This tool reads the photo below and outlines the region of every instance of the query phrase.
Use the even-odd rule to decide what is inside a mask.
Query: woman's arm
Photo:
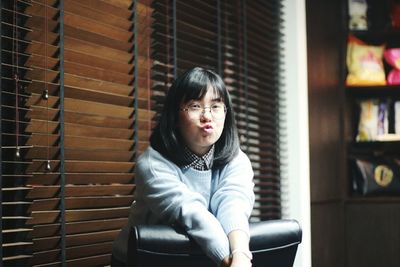
[[[154,156],[150,157],[147,153],[138,163],[136,167],[136,174],[135,178],[137,186],[136,196],[143,199],[153,213],[157,215],[166,223],[177,223],[184,227],[190,236],[193,237],[208,256],[218,263],[229,254],[229,241],[221,225],[214,215],[209,212],[207,208],[207,202],[201,194],[190,190],[180,179],[176,167],[162,157],[158,153],[153,151]]]
[[[254,204],[254,193],[253,172],[250,161],[244,153],[240,151],[237,157],[224,168],[220,173],[218,188],[212,197],[211,202],[211,210],[216,215],[229,239],[231,254],[232,252],[232,261],[230,266],[252,266],[250,261],[251,255],[249,252],[249,225],[248,221]],[[250,265],[240,265],[246,263]]]
[[[244,232],[240,230],[234,230],[228,234],[229,240],[230,245],[232,253],[229,257],[225,257],[222,263],[221,262],[221,267],[248,267],[252,266],[251,262],[252,258],[252,255],[249,249],[249,239],[248,235]]]
[[[232,230],[228,235],[231,251],[231,263],[230,267],[248,267],[252,266],[251,262],[252,258],[252,255],[249,248],[249,235],[241,230]]]

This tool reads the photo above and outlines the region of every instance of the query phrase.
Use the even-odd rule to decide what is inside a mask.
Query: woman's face
[[[207,108],[201,112],[199,116],[190,116],[189,112],[183,110],[179,112],[179,117],[178,128],[188,148],[197,155],[201,156],[208,152],[210,148],[221,136],[223,129],[225,120],[225,116],[216,120],[212,115],[208,107],[217,107],[223,103],[218,95],[215,94],[213,88],[209,87],[205,96],[199,100],[191,100],[186,103],[182,103],[180,107],[182,109],[188,108],[190,106],[205,108]]]

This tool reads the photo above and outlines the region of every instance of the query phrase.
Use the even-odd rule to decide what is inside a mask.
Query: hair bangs
[[[182,99],[183,103],[186,103],[192,100],[199,100],[203,98],[207,93],[209,88],[211,87],[213,91],[214,96],[215,99],[219,99],[225,102],[226,97],[225,94],[225,89],[223,83],[219,82],[212,74],[207,71],[203,70],[193,74],[187,79],[184,85],[185,90]]]

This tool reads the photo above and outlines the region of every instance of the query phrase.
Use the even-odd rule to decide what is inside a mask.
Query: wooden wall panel
[[[375,203],[367,201],[363,203],[353,203],[346,206],[346,227],[347,267],[354,267],[361,266],[365,267],[386,266],[400,266],[400,230],[399,226],[400,216],[400,204],[396,203],[389,204],[387,203]]]

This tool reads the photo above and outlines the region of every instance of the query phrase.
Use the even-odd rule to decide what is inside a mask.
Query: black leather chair
[[[128,267],[214,267],[216,266],[200,249],[195,242],[188,237],[185,233],[177,229],[168,226],[156,225],[151,226],[138,226],[131,228],[130,238],[128,248]],[[250,245],[250,249],[253,255],[253,267],[271,266],[276,267],[288,267],[293,265],[298,245],[301,241],[302,235],[301,229],[297,221],[293,220],[273,220],[271,221],[259,222],[250,224],[250,232],[251,236]]]

